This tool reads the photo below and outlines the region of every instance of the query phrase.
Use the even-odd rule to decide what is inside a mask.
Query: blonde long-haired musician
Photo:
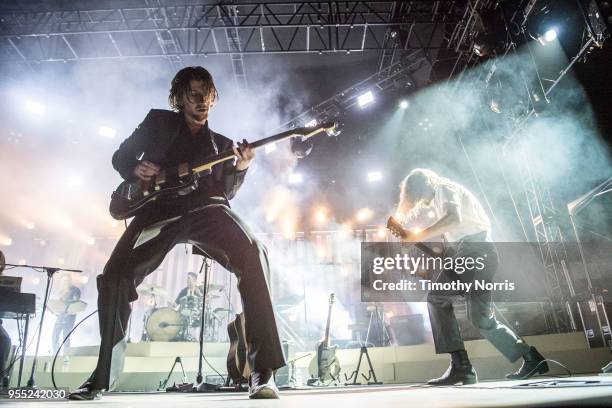
[[[409,232],[406,241],[423,241],[442,235],[451,245],[466,242],[471,251],[477,250],[479,256],[485,256],[487,260],[485,268],[464,279],[490,278],[494,275],[498,264],[497,252],[491,240],[491,224],[486,212],[474,194],[460,184],[439,175],[430,169],[416,168],[409,172],[400,185],[400,199],[397,211],[398,217],[405,221],[414,218],[418,211],[426,207],[434,211],[436,220],[429,226],[418,232]],[[509,328],[496,320],[491,308],[491,292],[487,291],[464,293],[466,299],[469,317],[473,325],[511,362],[524,358],[523,364],[517,372],[507,375],[511,379],[526,379],[538,373],[547,373],[548,367],[544,358],[535,348],[528,345]],[[431,385],[473,384],[477,382],[477,376],[467,355],[453,308],[453,298],[461,293],[437,293],[430,292],[428,296],[428,306],[436,353],[451,353],[451,365],[442,377],[427,381]]]

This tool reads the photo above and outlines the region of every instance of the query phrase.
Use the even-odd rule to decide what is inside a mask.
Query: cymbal
[[[56,315],[64,314],[75,315],[85,310],[88,304],[80,300],[72,302],[66,302],[60,299],[50,299],[48,302],[48,307],[51,312]]]
[[[156,296],[165,297],[167,296],[167,291],[161,287],[157,285],[151,284],[143,284],[145,285],[141,285],[137,288],[137,292],[142,295],[152,295]]]

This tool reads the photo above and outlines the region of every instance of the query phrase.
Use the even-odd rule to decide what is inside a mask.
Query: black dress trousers
[[[269,274],[269,266],[266,248],[260,243],[242,220],[227,205],[213,204],[171,219],[162,224],[161,228],[155,228],[159,221],[147,216],[135,217],[118,242],[97,282],[99,295],[98,302],[101,342],[97,367],[87,382],[90,387],[109,390],[122,370],[127,323],[131,312],[130,303],[138,298],[136,290],[143,280],[159,266],[168,252],[178,243],[190,243],[198,247],[214,260],[236,275],[244,312],[247,349],[247,360],[253,370],[264,369],[276,369],[284,366],[285,362],[278,333],[266,278]]]

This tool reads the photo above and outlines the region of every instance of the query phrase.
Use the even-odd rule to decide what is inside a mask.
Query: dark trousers
[[[497,320],[491,308],[491,292],[483,292],[475,295],[466,295],[465,298],[467,303],[468,317],[471,322],[490,343],[503,355],[510,361],[514,362],[524,355],[529,350],[529,346],[508,327]],[[458,323],[453,308],[454,296],[444,295],[434,295],[430,294],[427,299],[436,353],[449,353],[465,349]]]
[[[429,293],[427,299],[428,307],[436,353],[450,353],[465,349],[458,322],[454,313],[453,302],[462,296],[466,298],[468,319],[492,345],[512,363],[529,351],[529,346],[508,327],[497,320],[493,312],[491,303],[492,295],[490,291],[481,290],[465,294],[459,292]],[[497,251],[491,242],[464,244],[465,251],[457,256],[477,258],[486,255],[485,269],[475,274],[467,274],[458,277],[464,282],[479,279],[490,281],[497,270],[498,264]],[[457,279],[457,275],[442,274],[438,281]]]
[[[73,329],[76,319],[76,315],[72,314],[59,314],[54,325],[52,336],[52,340],[54,351],[57,351],[61,343],[68,334]],[[63,346],[70,347],[70,338],[68,338]]]
[[[269,273],[267,250],[255,237],[244,223],[231,209],[223,205],[212,205],[174,219],[157,230],[151,228],[151,219],[135,217],[118,242],[97,282],[99,295],[98,302],[101,342],[97,367],[88,381],[96,389],[109,389],[116,380],[122,369],[127,324],[131,312],[130,303],[138,298],[136,287],[161,264],[166,254],[178,243],[191,243],[199,248],[217,262],[236,275],[244,312],[247,349],[247,361],[252,369],[276,369],[285,365],[266,278]],[[144,228],[151,238],[142,244],[138,238]]]

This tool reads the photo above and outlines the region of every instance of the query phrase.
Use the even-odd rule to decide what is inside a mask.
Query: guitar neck
[[[232,159],[236,156],[232,149],[215,155],[209,158],[196,166],[191,170],[196,173],[209,169],[216,165]],[[291,130],[261,139],[249,144],[250,147],[256,149],[271,143],[282,141],[291,137],[296,136],[295,130]],[[318,129],[312,133],[317,133],[323,129]]]
[[[325,334],[323,341],[323,342],[328,348],[330,345],[330,326],[331,318],[332,304],[330,303],[328,311],[328,315],[327,320]]]

